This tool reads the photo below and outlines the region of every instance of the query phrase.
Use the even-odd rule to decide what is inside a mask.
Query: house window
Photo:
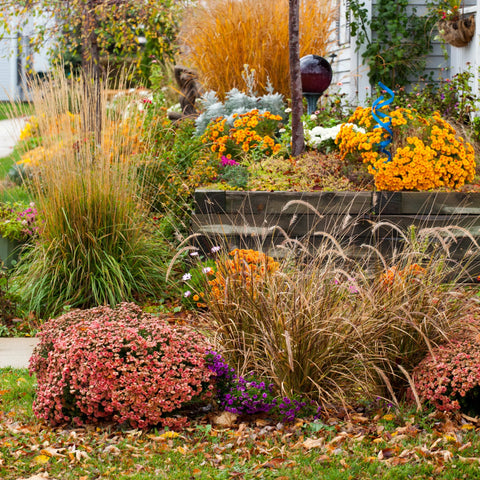
[[[336,31],[337,45],[339,46],[350,43],[350,12],[349,8],[350,4],[350,0],[337,0],[336,7]]]

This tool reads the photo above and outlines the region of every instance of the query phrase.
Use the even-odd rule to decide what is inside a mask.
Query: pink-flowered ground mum
[[[36,416],[55,425],[73,421],[78,424],[89,422],[114,422],[140,428],[158,425],[173,427],[182,427],[187,423],[187,418],[171,414],[192,400],[210,396],[212,388],[212,371],[206,366],[205,357],[207,350],[211,348],[200,334],[185,326],[173,326],[158,317],[145,313],[135,304],[121,304],[115,308],[105,307],[73,311],[45,324],[39,336],[40,342],[31,358],[30,371],[37,375],[38,389],[33,409]]]

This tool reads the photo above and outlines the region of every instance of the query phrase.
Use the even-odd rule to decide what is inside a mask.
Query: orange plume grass
[[[288,16],[289,0],[210,0],[206,2],[201,2],[187,10],[180,33],[180,43],[182,48],[181,61],[197,71],[202,82],[206,88],[214,90],[222,97],[233,87],[245,90],[245,81],[242,76],[246,65],[255,72],[257,94],[264,94],[269,80],[275,90],[290,98],[288,35]],[[325,56],[331,43],[331,28],[334,17],[334,6],[330,0],[303,0],[301,4],[300,19],[300,56],[315,54]]]

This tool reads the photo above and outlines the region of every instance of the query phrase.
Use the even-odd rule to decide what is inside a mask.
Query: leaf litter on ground
[[[202,477],[205,472],[211,472],[204,478],[282,478],[281,474],[301,468],[306,479],[309,469],[336,467],[347,471],[353,468],[366,468],[374,463],[380,469],[398,467],[408,464],[428,469],[438,475],[448,467],[464,464],[475,468],[480,467],[479,444],[480,418],[457,414],[447,414],[436,411],[426,414],[389,411],[363,412],[332,411],[317,420],[299,420],[290,424],[279,423],[265,416],[245,418],[224,413],[211,413],[197,419],[183,431],[159,431],[123,430],[113,425],[52,428],[33,419],[27,422],[16,420],[14,411],[0,413],[0,478],[7,480],[23,478],[27,480],[84,478],[115,478],[121,472],[122,478],[147,478],[158,470],[167,472],[181,465],[189,470],[192,478]],[[226,476],[211,476],[223,471]]]

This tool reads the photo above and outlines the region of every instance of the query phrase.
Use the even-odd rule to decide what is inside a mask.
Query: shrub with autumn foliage
[[[358,107],[347,123],[343,125],[336,139],[342,157],[347,160],[360,161],[368,165],[368,171],[374,176],[377,190],[428,190],[437,188],[458,189],[468,182],[473,180],[475,173],[475,159],[472,145],[456,135],[455,129],[436,112],[430,117],[422,116],[412,109],[398,108],[388,113],[391,119],[393,134],[393,142],[388,148],[392,154],[391,162],[385,153],[380,151],[380,143],[387,138],[387,133],[384,129],[376,127],[371,108]]]
[[[37,375],[38,388],[33,410],[38,417],[55,425],[70,422],[79,424],[90,422],[114,422],[140,428],[158,425],[173,427],[179,427],[186,424],[187,418],[175,412],[194,400],[200,400],[210,396],[212,371],[207,367],[205,357],[209,347],[204,337],[185,326],[172,326],[164,319],[145,313],[135,304],[123,303],[114,308],[108,307],[99,307],[87,310],[75,310],[45,324],[39,334],[40,342],[34,352],[30,362],[30,372]]]
[[[421,400],[430,402],[440,411],[454,411],[461,410],[466,413],[475,414],[480,413],[480,343],[478,337],[454,342],[435,348],[416,368],[413,375],[416,390]]]

